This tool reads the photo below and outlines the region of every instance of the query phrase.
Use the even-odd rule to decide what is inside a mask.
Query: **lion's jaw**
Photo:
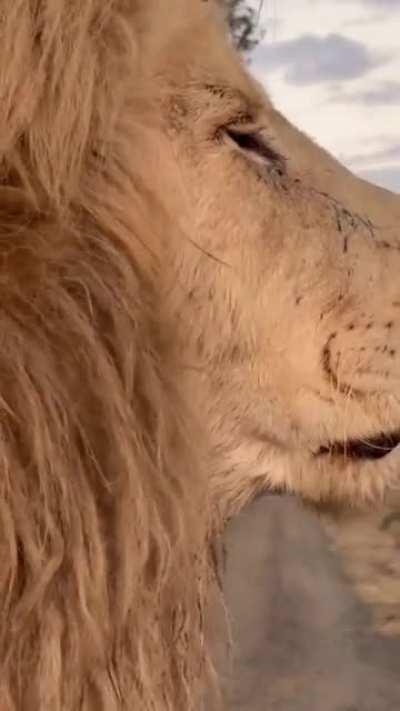
[[[400,198],[361,182],[283,120],[241,65],[210,20],[208,4],[200,4],[189,20],[181,15],[168,41],[161,41],[153,77],[154,87],[160,74],[164,83],[160,110],[168,152],[178,164],[179,181],[173,185],[180,196],[179,227],[185,236],[168,245],[169,278],[168,295],[177,311],[176,330],[188,372],[188,392],[198,392],[197,408],[209,432],[212,457],[209,477],[224,510],[236,510],[259,489],[287,489],[314,500],[334,499],[354,503],[378,498],[400,469],[399,453],[394,450],[400,425],[400,291],[396,277],[400,269]],[[383,458],[374,458],[374,441],[389,451]],[[179,56],[187,57],[190,46],[190,61],[177,63]],[[164,193],[171,190],[171,170]],[[371,440],[370,448],[356,444]]]

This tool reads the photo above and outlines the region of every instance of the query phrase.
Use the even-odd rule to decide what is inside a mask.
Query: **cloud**
[[[369,27],[372,25],[377,25],[380,23],[386,23],[388,19],[388,15],[384,6],[376,5],[377,11],[369,14],[365,16],[361,16],[352,19],[346,20],[341,24],[341,28],[347,30],[345,29],[358,30],[364,27]]]
[[[400,10],[400,0],[364,0],[364,4],[381,9],[386,8],[396,10],[394,11]]]
[[[391,10],[396,12],[400,10],[400,0],[358,0],[358,5],[365,8],[365,6],[381,11]],[[339,0],[339,2],[343,4],[349,2],[349,0]]]
[[[335,87],[329,99],[330,102],[335,101],[335,102],[359,104],[370,106],[400,105],[400,81],[383,81],[372,88],[357,92],[351,93],[343,90],[340,85]]]
[[[379,150],[368,153],[361,153],[345,156],[345,161],[348,165],[355,166],[359,168],[366,167],[375,169],[376,166],[387,166],[388,163],[399,162],[400,164],[400,143],[396,143]]]
[[[284,41],[263,45],[258,49],[256,58],[257,64],[263,64],[266,69],[284,69],[287,82],[291,84],[304,85],[334,80],[343,81],[358,78],[365,75],[373,69],[383,63],[385,59],[377,53],[370,50],[362,43],[339,34],[330,34],[326,36],[320,36],[312,34],[304,34],[294,40]]]
[[[384,167],[377,169],[373,169],[358,171],[358,175],[368,181],[395,192],[400,193],[400,166],[398,167]]]

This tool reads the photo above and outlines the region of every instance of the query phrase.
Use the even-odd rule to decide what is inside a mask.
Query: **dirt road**
[[[224,588],[231,619],[234,644],[232,664],[227,662],[221,643],[218,652],[226,693],[228,711],[400,711],[400,640],[381,637],[372,631],[370,612],[357,598],[341,571],[340,563],[317,517],[301,508],[292,498],[265,497],[258,500],[230,525],[225,537],[227,552]]]

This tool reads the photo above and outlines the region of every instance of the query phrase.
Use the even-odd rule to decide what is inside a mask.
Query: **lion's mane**
[[[210,523],[205,480],[194,443],[202,441],[179,388],[179,365],[169,321],[157,291],[157,233],[170,229],[138,166],[135,127],[141,100],[135,104],[132,87],[139,54],[134,2],[98,0],[2,0],[0,11],[0,608],[0,711],[155,710],[187,711],[194,708],[196,684],[207,664],[203,633],[203,614],[210,577],[208,539]]]

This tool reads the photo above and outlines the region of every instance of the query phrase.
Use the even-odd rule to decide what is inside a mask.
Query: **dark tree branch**
[[[246,53],[251,51],[255,47],[262,37],[262,32],[258,24],[258,18],[256,10],[248,6],[246,0],[226,0],[228,22],[235,45],[241,51]]]

